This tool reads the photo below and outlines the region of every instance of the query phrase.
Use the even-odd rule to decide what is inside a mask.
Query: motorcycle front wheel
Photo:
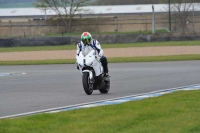
[[[88,72],[84,72],[82,78],[82,82],[84,90],[87,95],[91,95],[93,91],[93,84],[90,83],[90,79],[89,74]]]

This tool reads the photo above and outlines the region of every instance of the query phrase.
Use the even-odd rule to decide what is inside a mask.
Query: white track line
[[[14,118],[19,117],[31,115],[42,113],[55,113],[63,111],[72,110],[81,108],[85,108],[98,106],[114,104],[117,104],[125,102],[131,101],[130,99],[141,100],[145,98],[161,96],[162,95],[173,92],[181,90],[198,90],[200,89],[200,85],[198,84],[194,84],[196,85],[191,85],[187,86],[179,87],[168,89],[156,91],[134,95],[127,96],[123,97],[121,97],[110,99],[97,101],[85,103],[72,105],[68,106],[66,106],[54,108],[43,110],[36,111],[24,113],[13,115],[6,116],[0,117],[0,119],[10,118]],[[129,100],[126,100],[126,98],[130,98]]]

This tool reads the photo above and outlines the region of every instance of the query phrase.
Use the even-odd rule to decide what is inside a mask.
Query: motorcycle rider
[[[104,74],[107,76],[109,76],[108,71],[108,67],[107,58],[102,54],[104,53],[101,47],[99,42],[97,40],[93,39],[90,33],[88,32],[83,32],[81,36],[81,40],[80,43],[77,44],[77,53],[78,57],[81,51],[82,51],[83,54],[86,55],[94,49],[96,52],[97,57],[101,60],[100,61],[102,64],[104,70]],[[79,68],[77,64],[77,68],[79,71]]]

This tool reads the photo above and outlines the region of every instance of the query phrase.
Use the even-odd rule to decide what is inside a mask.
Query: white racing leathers
[[[101,47],[99,42],[97,40],[93,39],[92,39],[89,45],[84,45],[82,42],[81,40],[81,42],[77,44],[77,55],[79,55],[81,51],[82,51],[82,52],[84,56],[91,52],[93,50],[97,51],[95,53],[99,59],[100,61],[100,59],[103,55],[103,51]]]

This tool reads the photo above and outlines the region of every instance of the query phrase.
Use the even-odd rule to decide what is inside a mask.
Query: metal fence
[[[170,34],[166,33],[164,34],[158,34],[144,35],[140,34],[136,35],[103,35],[93,36],[95,40],[96,39],[102,44],[109,44],[126,43],[145,42],[152,42],[171,41],[181,41],[186,40],[184,41],[195,40],[200,40],[200,34]],[[29,46],[47,46],[66,45],[76,45],[80,40],[80,36],[72,36],[70,37],[50,37],[30,38],[7,38],[5,39],[1,38],[0,41],[0,47],[10,47]]]
[[[70,44],[71,42],[70,37],[41,37],[43,38],[39,37],[41,38],[9,38],[3,39],[5,38],[0,39],[0,47],[10,47],[27,46],[50,46],[63,45]]]

